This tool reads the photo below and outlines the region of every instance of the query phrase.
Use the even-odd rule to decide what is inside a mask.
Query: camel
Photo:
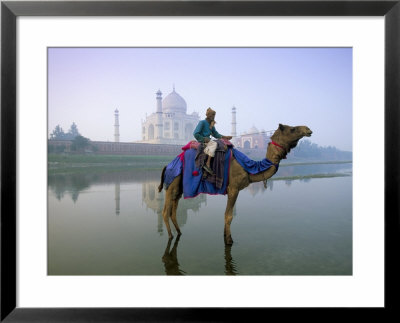
[[[234,159],[232,159],[229,171],[229,179],[227,189],[227,204],[225,212],[224,239],[226,245],[232,245],[233,243],[230,226],[233,218],[233,209],[237,199],[239,192],[251,184],[257,182],[263,181],[266,186],[266,180],[272,177],[277,171],[277,166],[272,166],[264,171],[257,174],[250,174],[244,170],[240,164]],[[294,127],[286,125],[280,124],[278,128],[271,137],[271,141],[268,145],[266,154],[266,158],[276,165],[279,165],[279,162],[286,157],[290,150],[297,146],[298,141],[304,137],[311,137],[312,131],[306,126],[296,126]],[[178,175],[169,186],[166,190],[165,201],[162,214],[168,233],[169,239],[173,238],[169,221],[171,219],[179,236],[182,234],[177,222],[176,215],[179,200],[182,196],[183,191],[182,182],[182,175]],[[160,193],[164,185],[164,175],[166,167],[164,167],[161,177],[161,182],[158,188]]]

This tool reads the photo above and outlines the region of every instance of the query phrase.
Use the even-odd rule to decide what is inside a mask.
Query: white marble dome
[[[185,100],[173,89],[173,91],[162,100],[162,109],[164,113],[182,113],[186,114],[187,110],[187,105]]]

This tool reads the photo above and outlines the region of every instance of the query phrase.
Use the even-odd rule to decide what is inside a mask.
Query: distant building
[[[233,137],[231,141],[235,147],[239,148],[248,149],[262,149],[262,150],[266,149],[270,140],[270,136],[272,135],[272,131],[267,131],[263,130],[259,131],[254,125],[250,130],[244,132],[237,136],[237,131],[236,126],[237,128],[236,115],[237,109],[234,105],[232,108],[231,136]]]
[[[156,111],[146,118],[142,123],[142,138],[141,143],[161,144],[184,145],[189,141],[194,139],[193,132],[199,121],[199,117],[198,113],[187,114],[187,105],[185,100],[176,92],[174,87],[172,92],[163,99],[162,97],[162,93],[159,89],[156,94]]]
[[[264,130],[259,131],[256,127],[253,126],[252,128],[238,136],[235,141],[235,145],[238,147],[246,149],[267,149],[268,143],[269,141],[270,143],[270,134],[268,133]]]

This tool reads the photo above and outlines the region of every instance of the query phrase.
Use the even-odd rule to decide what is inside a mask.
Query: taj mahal
[[[141,139],[128,142],[120,142],[120,137],[119,110],[115,108],[114,115],[114,141],[91,141],[92,148],[96,153],[136,155],[174,155],[181,152],[181,147],[187,144],[189,141],[194,140],[193,132],[200,120],[200,116],[197,112],[187,113],[187,103],[176,91],[174,86],[173,91],[167,95],[164,99],[161,90],[156,91],[156,104],[155,111],[141,121]],[[237,134],[236,128],[237,126],[236,117],[237,109],[233,105],[231,115],[231,131],[230,135],[233,137],[231,141],[236,148],[257,150],[264,156],[272,131],[259,130],[254,126],[247,131]],[[56,151],[60,151],[71,152],[72,140],[57,140],[49,139],[49,147]]]
[[[189,141],[193,139],[193,132],[200,119],[199,115],[196,111],[188,115],[186,101],[175,91],[175,87],[173,87],[173,91],[163,99],[161,90],[156,91],[156,111],[147,117],[142,123],[142,143],[163,144],[184,145]]]
[[[156,108],[154,112],[141,121],[141,140],[135,141],[135,143],[147,144],[170,145],[181,146],[186,145],[189,141],[194,139],[193,132],[200,120],[200,116],[197,112],[187,113],[187,104],[183,97],[177,93],[173,85],[173,91],[163,98],[163,94],[160,89],[156,93]],[[238,135],[236,131],[237,122],[236,121],[236,107],[232,106],[231,136],[233,137],[232,142],[237,148],[258,149],[266,149],[271,133],[262,129],[261,131],[254,127]],[[114,137],[114,142],[119,143],[119,112],[117,108],[115,112]]]

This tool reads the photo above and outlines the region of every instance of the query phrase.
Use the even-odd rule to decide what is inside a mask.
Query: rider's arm
[[[219,134],[215,128],[216,127],[212,127],[211,132],[213,137],[219,139],[223,137],[221,134]]]
[[[193,133],[194,136],[196,140],[200,142],[204,142],[204,136],[202,134],[203,130],[202,132],[203,126],[203,122],[199,122]]]

